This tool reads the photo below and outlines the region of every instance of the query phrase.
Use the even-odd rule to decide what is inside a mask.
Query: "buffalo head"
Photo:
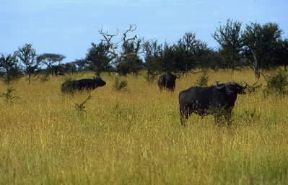
[[[245,86],[243,86],[237,83],[233,82],[229,82],[227,83],[220,83],[222,84],[217,83],[216,88],[216,89],[225,91],[228,94],[243,94],[247,93],[245,91],[247,87],[247,83]]]
[[[175,83],[177,76],[171,73],[171,72],[167,72],[163,74],[159,77],[158,82],[158,86],[160,90],[164,89],[172,91],[174,91],[175,87]]]
[[[94,80],[94,83],[98,86],[96,87],[101,87],[106,85],[106,82],[99,77],[96,77],[92,80]]]

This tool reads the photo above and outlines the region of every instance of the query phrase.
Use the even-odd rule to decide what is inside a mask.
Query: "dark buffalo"
[[[106,82],[101,79],[100,77],[95,77],[97,78],[89,79],[71,80],[69,80],[65,82],[61,85],[61,91],[64,93],[71,93],[76,91],[87,90],[92,90],[98,87],[100,87],[106,85]]]
[[[158,80],[158,86],[160,90],[166,89],[167,90],[174,91],[175,87],[175,82],[177,77],[173,74],[169,72],[165,72],[167,73],[161,75]]]
[[[179,93],[179,100],[181,120],[181,124],[183,124],[183,121],[188,119],[190,114],[195,113],[203,117],[208,114],[214,115],[216,122],[219,122],[219,118],[224,118],[230,125],[231,119],[231,113],[237,98],[237,94],[244,94],[246,87],[242,86],[237,83],[233,82],[225,83],[214,85],[207,87],[192,87]]]

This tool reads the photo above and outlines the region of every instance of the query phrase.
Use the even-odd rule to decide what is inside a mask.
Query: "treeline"
[[[252,23],[245,25],[237,21],[228,20],[225,24],[218,27],[212,35],[219,45],[219,49],[215,50],[210,48],[206,43],[198,39],[195,33],[186,33],[174,44],[160,43],[156,40],[146,40],[135,34],[136,26],[132,25],[121,34],[113,34],[100,30],[99,33],[102,37],[100,41],[92,43],[83,59],[78,60],[64,64],[60,62],[66,57],[60,54],[45,53],[38,56],[30,43],[26,44],[13,53],[6,56],[2,54],[0,58],[0,76],[9,82],[12,79],[24,74],[28,75],[30,83],[31,75],[37,74],[56,75],[61,75],[65,73],[89,70],[93,71],[99,76],[101,72],[108,71],[113,71],[117,72],[121,75],[125,75],[131,73],[136,74],[141,70],[146,69],[149,78],[165,71],[180,73],[184,73],[196,68],[210,68],[215,69],[224,68],[237,69],[245,67],[252,67],[258,79],[262,69],[267,69],[280,66],[286,67],[288,63],[288,39],[283,37],[282,32],[277,23],[268,23],[264,24]]]

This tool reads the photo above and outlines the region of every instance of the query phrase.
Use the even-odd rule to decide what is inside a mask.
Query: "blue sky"
[[[173,43],[183,36],[184,32],[195,32],[198,38],[208,43],[209,47],[216,48],[217,44],[211,36],[217,27],[225,22],[228,18],[239,21],[245,24],[252,22],[264,23],[271,22],[277,22],[284,33],[284,37],[287,38],[288,26],[287,12],[288,4],[288,0],[181,0],[73,0],[0,0],[0,53],[8,54],[13,52],[26,43],[31,43],[39,55],[46,52],[64,54],[67,58],[64,60],[67,62],[85,57],[91,42],[98,42],[100,38],[98,31],[102,29],[111,33],[121,32],[133,24],[137,25],[137,34],[146,39],[156,39],[163,42]]]

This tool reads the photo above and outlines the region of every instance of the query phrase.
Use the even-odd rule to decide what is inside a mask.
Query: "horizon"
[[[50,53],[62,54],[66,57],[62,62],[70,62],[75,60],[84,58],[92,42],[99,43],[101,36],[98,31],[102,29],[111,33],[122,32],[131,25],[136,25],[138,29],[134,32],[140,38],[147,40],[157,40],[161,43],[175,43],[187,32],[192,32],[196,34],[196,38],[208,44],[211,49],[217,49],[219,46],[212,36],[212,35],[219,26],[225,24],[228,19],[241,22],[243,29],[247,23],[256,22],[262,24],[270,22],[277,23],[282,31],[283,38],[287,38],[288,23],[285,19],[286,13],[285,7],[287,7],[288,3],[283,0],[279,0],[273,2],[266,0],[245,0],[240,2],[225,0],[215,2],[212,0],[180,0],[176,3],[171,0],[123,0],[119,1],[115,0],[109,0],[104,2],[89,0],[43,0],[40,2],[36,0],[26,0],[25,2],[21,0],[2,0],[2,9],[0,9],[0,25],[2,29],[0,31],[0,39],[3,45],[0,49],[0,53],[9,54],[15,51],[26,43],[31,43],[37,54]]]

